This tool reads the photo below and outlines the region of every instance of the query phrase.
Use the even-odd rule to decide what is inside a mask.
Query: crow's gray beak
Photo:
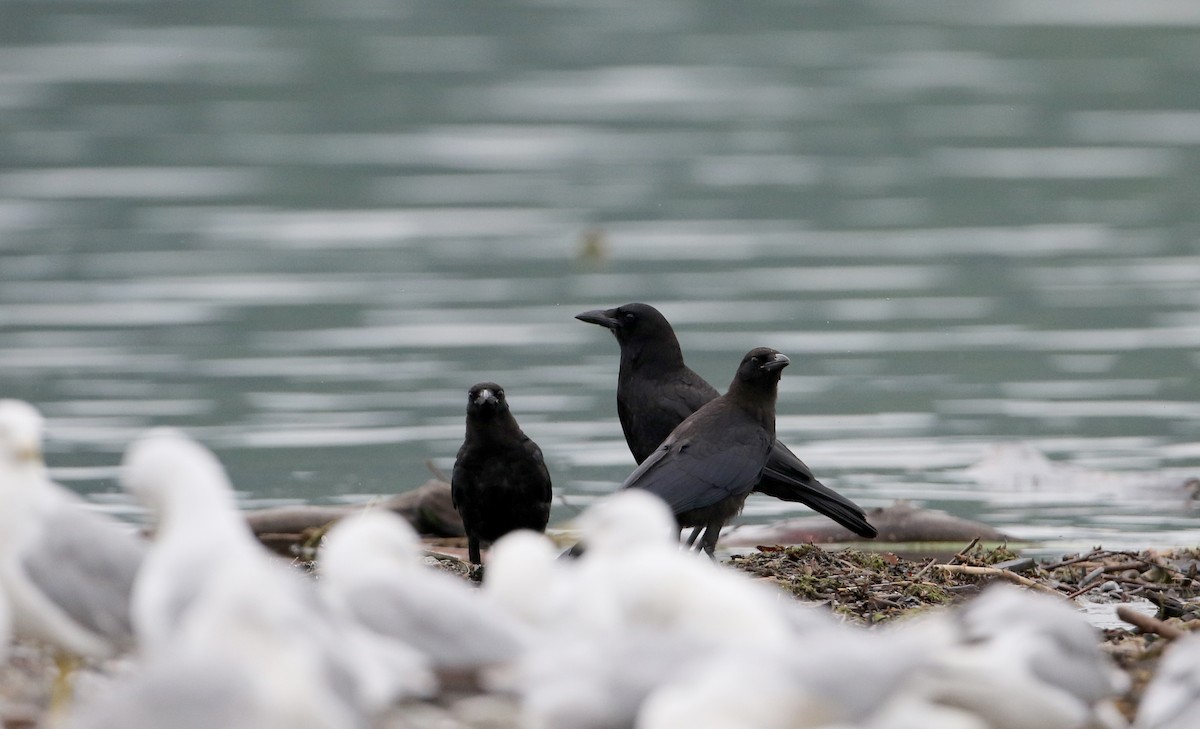
[[[790,359],[786,356],[780,353],[775,353],[770,361],[764,362],[763,367],[766,371],[770,372],[782,369],[790,364]]]
[[[615,314],[615,310],[601,310],[597,309],[577,314],[575,318],[582,321],[599,325],[607,328],[611,330],[615,329],[621,324]]]

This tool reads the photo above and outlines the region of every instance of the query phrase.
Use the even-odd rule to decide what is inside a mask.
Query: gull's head
[[[508,533],[495,542],[489,551],[487,574],[489,581],[495,576],[498,565],[519,570],[529,567],[536,568],[556,564],[558,554],[552,541],[542,533],[520,528]]]
[[[649,544],[673,544],[678,528],[675,519],[666,503],[659,497],[643,489],[632,488],[619,491],[604,498],[588,508],[577,520],[584,543],[588,550],[612,551]]]
[[[382,561],[399,566],[417,564],[421,551],[419,536],[407,521],[391,511],[380,508],[370,508],[358,514],[346,517],[337,522],[329,531],[320,552],[320,563],[326,574],[336,574],[364,563]]]
[[[489,551],[483,590],[497,603],[511,613],[531,624],[547,625],[557,617],[566,600],[566,592],[569,588],[569,575],[567,567],[557,559],[557,551],[553,543],[544,534],[524,529],[509,532],[494,543]]]
[[[12,399],[2,399],[0,403],[0,455],[6,463],[12,466],[35,464],[39,465],[43,462],[42,447],[44,420],[36,408],[24,401]]]
[[[200,492],[204,495],[216,494],[219,499],[233,492],[223,467],[212,452],[180,431],[172,428],[154,428],[136,440],[127,448],[121,466],[120,480],[123,488],[151,511],[160,514],[172,504],[187,499],[189,495]]]
[[[557,559],[557,552],[552,541],[541,533],[524,529],[519,529],[508,533],[494,543],[488,553],[487,571],[483,589],[490,591],[509,591],[515,594],[521,593],[524,599],[538,600],[550,581],[556,578],[561,566]]]

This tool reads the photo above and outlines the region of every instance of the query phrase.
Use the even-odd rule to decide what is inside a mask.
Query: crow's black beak
[[[773,355],[771,360],[764,362],[762,366],[764,370],[771,372],[782,369],[790,364],[790,359],[786,356],[780,353],[777,353]]]
[[[597,309],[577,314],[575,318],[582,321],[599,325],[612,330],[616,329],[620,324],[619,320],[615,315],[615,310],[601,310]]]
[[[482,406],[486,404],[490,404],[494,405],[497,401],[495,394],[489,389],[481,389],[478,393],[473,403],[478,406]]]

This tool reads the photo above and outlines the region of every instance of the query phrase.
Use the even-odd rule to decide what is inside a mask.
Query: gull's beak
[[[36,444],[26,444],[17,448],[16,453],[16,458],[19,463],[39,463],[43,462],[43,454],[41,448]]]
[[[615,310],[601,310],[597,309],[577,314],[575,318],[582,321],[595,324],[614,330],[621,324],[615,315]]]
[[[790,359],[786,356],[780,353],[775,353],[770,361],[764,362],[763,367],[766,371],[771,372],[782,369],[790,364]]]

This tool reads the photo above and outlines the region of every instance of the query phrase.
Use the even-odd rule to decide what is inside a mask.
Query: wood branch
[[[356,505],[334,506],[301,505],[271,508],[246,512],[245,518],[256,535],[298,535],[308,530],[319,528],[350,514],[356,513],[369,506],[391,510],[408,520],[420,534],[454,537],[464,535],[461,520],[451,504],[450,485],[442,481],[432,480],[416,489]]]
[[[930,558],[924,566],[912,576],[912,581],[917,582],[930,570],[934,567],[937,563],[935,558]]]
[[[944,572],[977,576],[998,577],[1039,592],[1054,595],[1058,597],[1065,597],[1060,592],[1009,570],[992,567],[981,567],[966,565],[937,564],[933,567]]]
[[[308,529],[321,526],[361,510],[364,506],[331,506],[297,505],[293,506],[276,507],[246,512],[245,517],[255,535],[273,534],[277,535],[298,534]]]
[[[1122,620],[1134,626],[1143,633],[1151,633],[1156,634],[1168,640],[1173,640],[1182,636],[1187,632],[1165,622],[1139,612],[1127,606],[1123,605],[1117,608],[1116,614]]]
[[[426,460],[425,464],[428,469],[434,476],[434,480],[446,483],[450,483],[450,478],[431,460]]]

